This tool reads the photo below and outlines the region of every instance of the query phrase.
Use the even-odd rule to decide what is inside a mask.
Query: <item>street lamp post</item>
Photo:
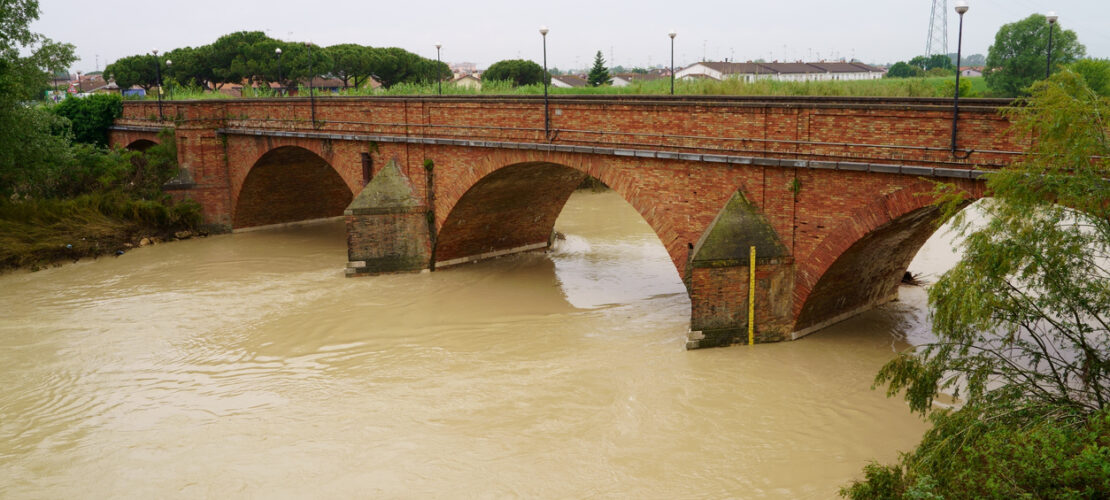
[[[171,80],[171,84],[169,87],[169,98],[172,102],[173,98],[173,87],[172,82]],[[169,71],[172,65],[172,60],[168,59],[167,59],[166,63],[167,69],[167,71]]]
[[[279,47],[274,50],[277,55],[278,61],[278,77],[279,91],[284,95],[282,80],[282,49]]]
[[[1046,79],[1050,76],[1051,72],[1052,52],[1052,43],[1054,27],[1057,21],[1058,17],[1055,12],[1049,11],[1046,16],[1050,28],[1049,33],[1047,56],[1046,73]]]
[[[967,2],[963,0],[956,1],[955,10],[959,15],[960,20],[959,22],[958,43],[957,47],[956,82],[954,94],[954,107],[952,127],[951,148],[951,152],[955,157],[957,148],[958,115],[959,111],[958,107],[960,91],[960,71],[962,44],[962,34],[963,16],[968,10]]]
[[[442,78],[438,72],[439,68],[439,64],[441,64],[440,51],[442,44],[438,42],[435,45],[437,52],[437,65],[436,69],[437,85],[437,91],[439,95],[442,95]]]
[[[314,129],[316,126],[316,114],[314,96],[314,88],[313,84],[314,74],[314,61],[312,57],[312,43],[307,41],[306,45],[308,49],[309,69],[310,76],[309,77],[310,100],[311,116],[312,122]]]
[[[164,120],[162,101],[162,84],[160,68],[161,64],[160,60],[158,57],[158,49],[153,49],[152,51],[155,60],[156,74],[157,95],[159,115],[159,121]]]
[[[670,86],[670,94],[674,96],[674,83],[675,79],[674,70],[674,40],[676,36],[677,32],[673,29],[669,31],[668,35],[671,41],[670,74],[671,79]]]
[[[543,39],[543,77],[542,75],[544,90],[544,119],[545,140],[550,140],[549,96],[548,98],[548,73],[546,63],[546,36],[549,31],[546,26],[540,26],[539,31]]]

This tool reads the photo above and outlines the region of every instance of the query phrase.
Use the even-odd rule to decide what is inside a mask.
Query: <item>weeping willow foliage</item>
[[[929,416],[933,426],[918,447],[893,466],[868,465],[865,479],[840,491],[853,498],[1104,498],[1110,494],[1110,144],[1107,124],[1110,102],[1090,89],[1079,75],[1065,70],[1031,87],[1031,96],[1004,112],[1030,146],[1020,162],[986,177],[991,199],[982,204],[988,223],[975,228],[958,212],[968,201],[954,187],[940,186],[946,213],[964,237],[962,259],[928,291],[935,341],[901,354],[881,369],[875,385],[885,385],[889,395],[903,394],[913,410]],[[934,408],[933,400],[943,393],[957,397],[955,409]]]

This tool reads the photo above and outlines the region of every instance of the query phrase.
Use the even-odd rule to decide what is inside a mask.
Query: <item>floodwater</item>
[[[0,276],[0,498],[831,498],[872,459],[889,462],[916,443],[927,426],[904,403],[870,387],[877,369],[909,341],[927,334],[923,289],[905,286],[900,300],[792,343],[685,351],[690,302],[665,250],[639,215],[614,193],[575,193],[556,226],[565,236],[550,253],[523,254],[429,273],[345,279],[345,232],[341,222],[233,234],[141,248],[122,256]],[[929,273],[950,261],[947,247],[932,241],[912,270]]]

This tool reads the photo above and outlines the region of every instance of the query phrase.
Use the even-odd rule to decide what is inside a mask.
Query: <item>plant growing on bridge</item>
[[[934,427],[915,451],[904,456],[899,466],[869,466],[867,480],[841,492],[855,498],[887,498],[926,493],[950,496],[1106,497],[1110,492],[1110,311],[1110,176],[1109,101],[1093,92],[1079,75],[1067,70],[1033,86],[1028,104],[1008,110],[1017,130],[1030,140],[1029,154],[1011,167],[988,175],[987,184],[995,199],[982,205],[989,222],[974,230],[958,215],[955,223],[965,235],[964,256],[928,293],[936,342],[898,356],[880,371],[876,383],[886,383],[890,396],[902,392],[913,410],[930,415]],[[933,409],[933,401],[944,391],[956,395],[960,406],[957,410]],[[965,202],[953,189],[945,196],[947,214],[952,217]],[[1008,475],[1000,482],[999,471]]]

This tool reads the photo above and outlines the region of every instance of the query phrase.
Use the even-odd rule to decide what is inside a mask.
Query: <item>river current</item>
[[[870,387],[878,367],[928,331],[924,289],[903,286],[899,300],[794,342],[685,351],[690,303],[664,248],[641,217],[615,193],[575,192],[555,227],[566,236],[550,252],[523,254],[426,273],[344,279],[345,233],[340,221],[232,234],[145,247],[122,256],[0,276],[0,498],[831,498],[871,460],[889,462],[916,444],[927,425],[902,402]],[[931,240],[910,270],[934,275],[952,262],[946,243]]]

